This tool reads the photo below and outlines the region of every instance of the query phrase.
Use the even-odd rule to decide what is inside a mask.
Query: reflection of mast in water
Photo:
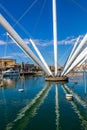
[[[65,84],[64,85],[64,86],[68,91],[72,93],[73,97],[81,104],[79,105],[83,105],[82,106],[87,108],[87,102],[83,99],[71,89]]]
[[[29,122],[29,119],[35,116],[36,114],[36,112],[42,104],[42,102],[43,104],[46,97],[47,97],[48,93],[49,92],[51,88],[50,84],[46,84],[46,87],[42,89],[30,103],[22,109],[21,110],[18,114],[18,115],[15,120],[7,125],[6,130],[10,130],[11,129],[16,128],[16,130],[18,129],[19,130],[19,129],[23,130]]]
[[[81,111],[80,109],[79,111],[79,108],[77,104],[73,101],[71,103],[74,109],[78,116],[81,121],[81,124],[84,128],[84,130],[87,130],[87,116],[85,117]]]
[[[21,86],[18,90],[19,92],[19,90],[24,91],[25,87],[25,78],[20,78]]]
[[[84,130],[87,130],[87,117],[85,117],[81,111],[80,109],[79,111],[79,108],[77,104],[75,103],[77,102],[71,101],[69,102],[72,104],[73,108],[77,114],[80,120],[81,120],[81,124],[84,128]],[[67,91],[64,84],[62,87],[65,93],[67,94]]]
[[[3,99],[2,101],[4,105],[3,108],[4,112],[4,116],[5,122],[3,123],[7,123],[8,121],[7,111],[8,107],[7,109],[7,103],[5,95],[4,87],[1,87]]]
[[[11,79],[9,78],[5,79],[7,78],[3,78],[2,82],[3,80],[3,86],[6,87],[15,87],[16,85],[16,79]]]
[[[59,100],[58,95],[58,87],[56,83],[55,87],[56,89],[55,102],[56,100],[55,105],[56,118],[56,130],[59,130],[59,103],[58,98]]]
[[[85,95],[87,92],[87,91],[86,88],[87,90],[86,86],[87,88],[86,84],[87,86],[86,79],[86,72],[84,70],[83,74],[83,78],[85,91]]]

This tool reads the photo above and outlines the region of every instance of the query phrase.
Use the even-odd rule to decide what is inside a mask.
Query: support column
[[[52,74],[52,73],[47,64],[45,60],[37,47],[32,39],[30,39],[30,41],[32,45],[39,57],[42,62],[50,74],[51,76]]]
[[[57,24],[56,11],[56,0],[53,0],[53,30],[54,44],[54,59],[55,73],[55,77],[57,74],[57,67],[58,69],[57,64],[57,52],[58,54],[57,49]]]

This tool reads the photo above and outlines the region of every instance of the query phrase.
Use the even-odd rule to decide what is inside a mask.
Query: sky
[[[36,56],[36,53],[33,48],[29,40],[31,38],[33,39],[36,45],[44,58],[49,65],[54,65],[54,59],[53,40],[53,32],[52,13],[52,0],[0,0],[0,12],[6,19],[21,37],[29,47],[35,54]],[[87,32],[87,1],[85,0],[56,0],[57,4],[57,28],[58,48],[58,65],[64,65],[69,55],[76,40],[78,36],[81,36],[81,40]],[[28,63],[34,63],[31,58],[26,56],[20,48],[11,40],[2,26],[0,26],[0,58],[7,58],[16,59],[18,64],[23,62]]]

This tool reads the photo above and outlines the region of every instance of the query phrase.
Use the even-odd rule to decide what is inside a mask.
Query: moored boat
[[[20,74],[18,70],[13,70],[12,68],[10,69],[9,69],[5,71],[2,72],[2,77],[5,78],[3,77],[8,77],[19,76]]]
[[[23,92],[25,90],[23,89],[18,89],[19,92]]]
[[[70,101],[73,99],[73,95],[71,94],[66,94],[66,99]]]

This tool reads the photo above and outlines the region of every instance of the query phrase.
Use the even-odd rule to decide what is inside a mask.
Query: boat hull
[[[73,100],[73,95],[71,94],[66,94],[66,99],[70,101]]]
[[[9,69],[9,70],[2,72],[2,76],[3,78],[8,77],[16,77],[17,75],[17,78],[20,74],[19,71],[16,71],[12,69]]]

